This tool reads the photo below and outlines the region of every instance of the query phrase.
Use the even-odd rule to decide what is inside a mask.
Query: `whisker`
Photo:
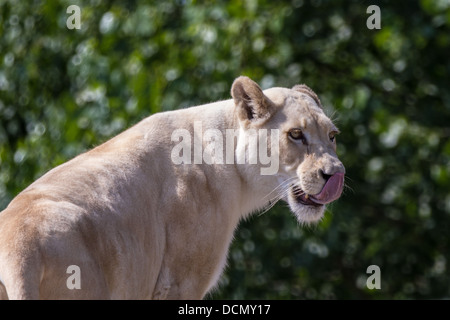
[[[329,117],[333,123],[338,124],[339,124],[340,120],[340,114],[337,113],[337,110],[333,110],[333,112]]]
[[[270,203],[274,204],[278,201],[284,197],[288,195],[289,189],[289,184],[287,187],[286,185],[284,189],[279,191],[274,197],[269,200],[269,205]]]
[[[277,191],[274,197],[270,198],[267,205],[262,208],[262,210],[259,215],[260,216],[267,212],[268,211],[281,199],[287,196],[288,195],[291,184],[291,182],[295,180],[297,178],[295,177],[291,177],[282,182],[273,190],[267,195],[263,198],[267,198],[270,195]]]
[[[344,192],[348,190],[354,194],[356,193],[354,189],[350,186],[347,180],[350,180],[350,182],[354,182],[355,181],[346,175],[345,177],[344,184]]]
[[[306,194],[303,190],[299,189],[295,189],[293,193],[295,196],[301,196]]]
[[[282,182],[270,192],[265,196],[262,198],[264,199],[268,197],[274,192],[278,189],[286,187],[286,184],[288,184],[294,180],[298,178],[296,177],[290,177]]]

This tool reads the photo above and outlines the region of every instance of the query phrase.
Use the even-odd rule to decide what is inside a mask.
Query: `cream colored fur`
[[[233,99],[185,109],[156,114],[149,117],[103,144],[51,170],[19,194],[0,215],[0,297],[14,299],[201,299],[217,283],[226,263],[227,252],[235,229],[241,219],[279,199],[287,201],[299,221],[303,223],[317,222],[323,216],[324,206],[304,206],[293,200],[292,185],[296,184],[307,194],[318,194],[325,183],[323,172],[330,174],[345,171],[335,152],[335,143],[330,140],[330,132],[337,131],[330,119],[326,117],[315,94],[304,86],[291,89],[273,88],[263,91],[250,78],[238,77],[232,87]],[[171,160],[171,151],[175,144],[170,137],[174,130],[183,128],[192,133],[194,121],[201,121],[204,130],[213,128],[225,133],[225,129],[238,129],[237,145],[242,144],[249,129],[280,129],[279,170],[276,175],[260,175],[261,164],[174,164]],[[68,277],[67,268],[71,265],[79,266],[81,271],[81,289],[69,289],[66,284]],[[288,137],[290,128],[302,128],[309,141],[308,147]]]

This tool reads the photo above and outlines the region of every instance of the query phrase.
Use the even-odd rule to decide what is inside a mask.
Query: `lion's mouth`
[[[292,190],[295,200],[299,203],[306,206],[312,206],[319,207],[324,205],[322,204],[320,204],[313,201],[311,196],[307,194],[301,189],[297,186],[295,185]]]
[[[319,207],[326,204],[336,200],[341,196],[343,190],[344,182],[344,173],[336,173],[330,177],[322,188],[321,192],[315,195],[309,195],[304,192],[298,185],[294,185],[292,191],[293,191],[293,195],[297,202],[303,205]]]

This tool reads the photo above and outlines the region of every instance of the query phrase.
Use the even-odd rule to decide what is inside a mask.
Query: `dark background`
[[[305,83],[318,93],[327,112],[334,117],[342,133],[338,138],[338,153],[346,167],[348,179],[344,196],[330,207],[322,223],[311,227],[300,227],[284,203],[262,215],[255,215],[240,225],[229,254],[228,266],[219,286],[208,299],[394,299],[449,298],[450,158],[450,62],[450,5],[448,1],[332,1],[318,0],[270,1],[31,1],[1,0],[0,5],[0,209],[4,209],[13,197],[48,170],[101,143],[153,113],[229,98],[230,85],[238,75],[248,75],[264,88]],[[81,8],[81,30],[68,30],[66,8],[73,3]],[[366,8],[373,3],[381,8],[381,30],[368,30]],[[366,286],[368,265],[379,265],[381,272],[381,290],[369,290]]]

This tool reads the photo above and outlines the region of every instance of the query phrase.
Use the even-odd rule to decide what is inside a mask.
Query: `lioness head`
[[[339,198],[343,190],[345,169],[342,163],[338,158],[336,152],[336,135],[340,132],[330,119],[324,113],[318,96],[306,85],[296,85],[292,89],[282,88],[273,88],[262,91],[256,83],[247,77],[239,77],[234,81],[231,92],[236,106],[236,110],[242,131],[248,131],[252,129],[278,129],[279,135],[279,169],[277,173],[265,179],[271,186],[274,193],[269,199],[286,201],[300,223],[310,223],[318,221],[323,217],[325,205]]]

